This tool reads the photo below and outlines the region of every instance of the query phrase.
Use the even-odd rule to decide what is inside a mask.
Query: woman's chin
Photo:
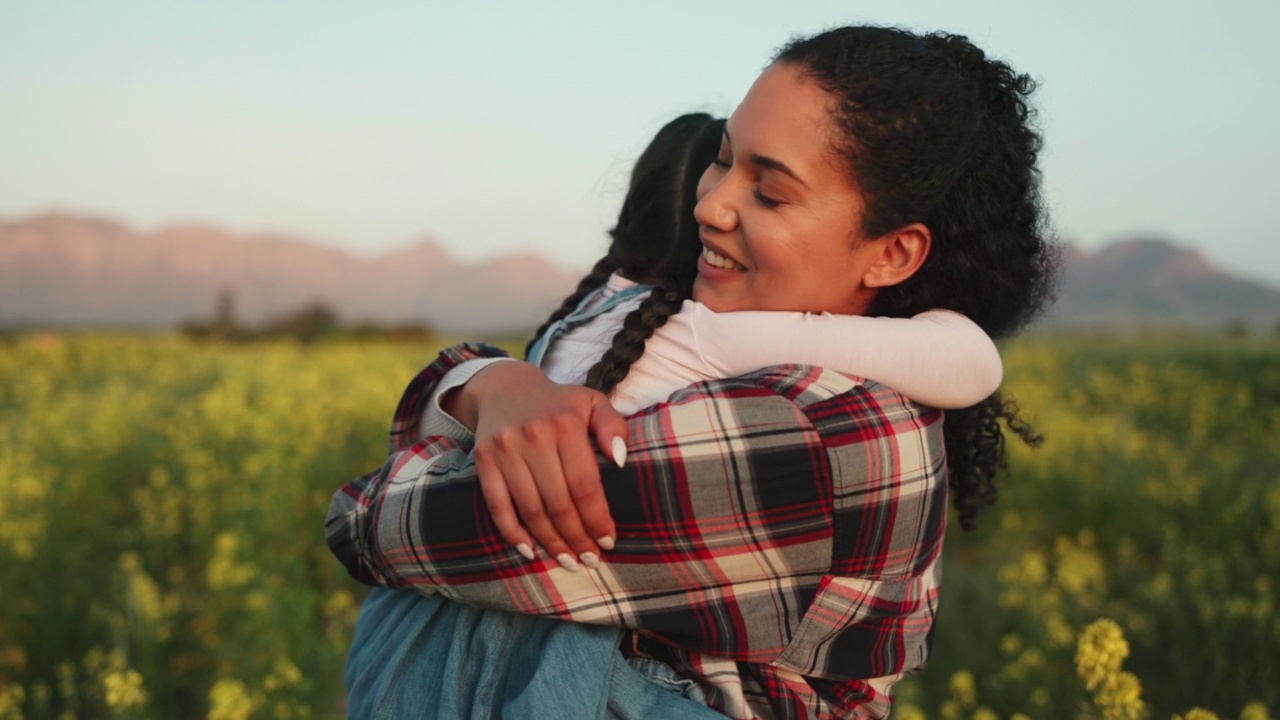
[[[724,312],[728,311],[723,295],[713,283],[707,281],[700,273],[694,282],[692,290],[692,300],[706,307],[713,312]]]
[[[757,309],[748,299],[725,292],[720,291],[714,287],[708,287],[699,280],[695,280],[692,296],[693,300],[702,305],[712,312],[719,313],[738,312]]]

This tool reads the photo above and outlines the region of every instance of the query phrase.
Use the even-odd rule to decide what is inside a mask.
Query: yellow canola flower
[[[1058,537],[1054,546],[1057,561],[1055,576],[1058,583],[1066,592],[1084,600],[1093,594],[1104,592],[1106,587],[1106,575],[1102,560],[1094,548],[1094,537],[1092,533],[1085,531],[1080,533],[1075,542],[1069,537]]]
[[[138,553],[126,552],[120,557],[119,566],[127,578],[129,598],[132,606],[145,622],[155,624],[166,619],[177,608],[173,606],[176,599],[165,597],[158,584],[143,570]]]
[[[999,715],[989,707],[983,706],[977,709],[972,716],[972,720],[999,720]]]
[[[1085,683],[1088,690],[1093,691],[1098,689],[1106,679],[1118,672],[1124,660],[1129,655],[1129,646],[1120,627],[1112,620],[1104,618],[1091,623],[1081,634],[1077,643],[1076,664],[1079,676]]]
[[[1008,634],[1003,636],[1000,642],[1000,649],[1003,654],[1008,655],[1014,655],[1018,653],[1022,646],[1021,638],[1015,634]]]
[[[951,696],[963,706],[970,707],[976,704],[977,698],[975,681],[973,676],[968,670],[962,670],[953,674],[949,681],[948,686]]]
[[[23,720],[22,705],[26,698],[25,690],[19,685],[0,686],[0,720]]]
[[[240,587],[251,581],[256,573],[253,564],[236,562],[236,554],[239,544],[239,540],[235,533],[230,531],[223,531],[216,536],[214,546],[215,551],[206,569],[206,581],[210,588],[216,590],[230,589]]]
[[[297,685],[302,679],[302,674],[299,668],[287,659],[279,659],[276,663],[272,672],[263,682],[263,687],[266,691],[271,692],[283,687],[289,687]]]
[[[1143,716],[1145,706],[1141,698],[1142,688],[1139,679],[1131,673],[1122,671],[1113,675],[1106,680],[1095,696],[1095,703],[1102,709],[1104,720],[1136,720]],[[1199,720],[1209,720],[1203,717]]]
[[[134,707],[142,707],[149,697],[143,688],[143,677],[136,671],[131,669],[123,672],[112,671],[103,676],[103,683],[108,707],[119,713]]]
[[[208,720],[247,720],[254,711],[256,704],[242,681],[224,678],[217,681],[210,690],[208,695],[210,706]]]
[[[1145,715],[1146,707],[1142,699],[1142,684],[1134,674],[1120,670],[1124,660],[1129,654],[1129,646],[1119,625],[1112,620],[1103,617],[1091,624],[1081,633],[1077,647],[1076,662],[1079,677],[1086,683],[1086,688],[1094,693],[1094,703],[1102,712],[1103,720],[1137,720]]]
[[[1240,720],[1270,720],[1269,713],[1265,705],[1257,701],[1253,701],[1246,704],[1241,713]]]
[[[894,706],[893,717],[897,720],[927,720],[927,714],[919,707],[912,704],[902,704]]]
[[[1072,629],[1060,612],[1054,611],[1048,613],[1045,618],[1046,637],[1050,647],[1069,647],[1076,639]]]

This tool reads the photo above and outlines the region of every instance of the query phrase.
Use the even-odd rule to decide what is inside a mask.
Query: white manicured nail
[[[516,546],[517,551],[528,560],[530,561],[534,560],[535,556],[534,552],[529,544],[525,543],[521,543]]]
[[[584,565],[592,569],[597,569],[599,566],[599,558],[595,553],[589,552],[585,552],[580,555],[580,559]]]
[[[607,551],[614,549],[615,545],[615,539],[609,536],[604,536],[596,540],[597,545],[604,550]]]
[[[576,572],[580,569],[577,561],[568,553],[561,553],[556,558],[560,565],[571,572]]]
[[[615,464],[621,469],[625,464],[627,453],[625,442],[621,437],[615,437],[612,442],[612,453]]]

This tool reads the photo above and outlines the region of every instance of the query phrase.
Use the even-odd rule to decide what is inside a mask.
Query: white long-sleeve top
[[[952,311],[931,310],[907,319],[775,311],[714,312],[695,301],[688,302],[648,339],[643,353],[611,396],[612,405],[624,416],[665,400],[677,390],[705,380],[737,376],[770,365],[793,363],[826,367],[880,382],[922,405],[945,409],[964,408],[983,400],[999,387],[1004,369],[994,342],[970,319]],[[583,384],[589,370],[607,350],[625,318],[647,296],[639,295],[569,331],[552,343],[541,365],[549,378],[563,384]],[[419,430],[425,435],[446,435],[465,439],[472,434],[439,406],[439,399],[447,390],[461,385],[491,360],[476,360],[461,364],[442,378],[425,410]],[[615,273],[598,292],[598,301],[636,285]]]
[[[713,312],[702,304],[689,300],[648,340],[643,353],[611,396],[612,405],[624,416],[666,399],[675,391],[704,380],[737,376],[766,366],[789,363],[815,365],[875,380],[922,404],[943,409],[963,408],[979,402],[997,389],[1002,379],[1002,363],[993,341],[967,317],[950,311],[927,311],[910,319],[771,311]],[[542,365],[550,377],[560,383],[582,384],[590,367],[606,352],[625,317],[647,297],[643,294],[574,329],[553,343]],[[601,300],[636,284],[615,273],[600,291]]]

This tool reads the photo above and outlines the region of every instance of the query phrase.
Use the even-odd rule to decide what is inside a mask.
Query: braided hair
[[[551,325],[569,315],[585,297],[595,291],[605,283],[612,273],[618,269],[618,260],[611,254],[607,254],[598,261],[588,274],[580,280],[574,292],[565,298],[561,304],[535,332],[525,348],[525,356],[528,357],[538,339],[548,330]]]
[[[867,314],[905,318],[932,308],[952,309],[969,317],[993,338],[1007,337],[1022,327],[1050,302],[1057,277],[1058,247],[1049,230],[1036,163],[1041,141],[1028,100],[1036,85],[1032,79],[987,56],[965,37],[942,33],[919,35],[898,28],[844,27],[790,42],[774,60],[795,66],[832,96],[836,136],[833,148],[864,195],[866,206],[861,228],[867,237],[878,237],[915,221],[932,231],[932,250],[918,271],[906,281],[878,290]],[[1019,416],[1017,406],[997,393],[972,407],[946,413],[943,430],[951,492],[962,528],[973,529],[978,511],[996,499],[995,475],[1006,465],[1003,425],[1030,445],[1042,440]]]
[[[586,386],[608,394],[628,375],[632,364],[643,354],[645,343],[691,295],[701,245],[693,213],[698,179],[716,156],[725,122],[702,112],[679,116],[661,128],[637,161],[615,227],[609,231],[612,241],[607,253],[534,336],[539,337],[549,325],[570,313],[586,295],[600,287],[614,271],[636,282],[656,285],[647,298],[624,319],[622,329],[616,334],[610,347],[588,372]]]

